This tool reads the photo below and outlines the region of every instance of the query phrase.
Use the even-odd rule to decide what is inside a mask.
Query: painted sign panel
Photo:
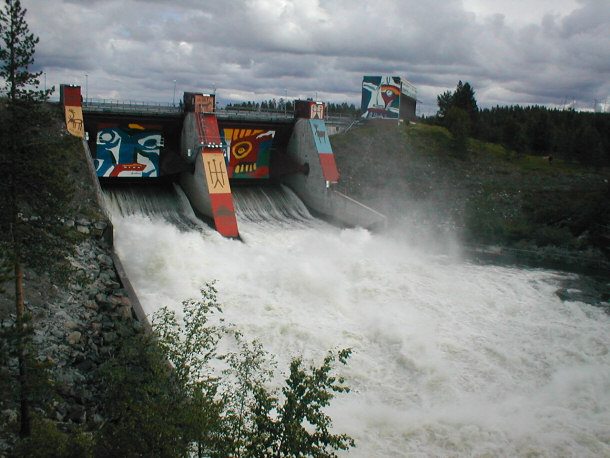
[[[216,229],[223,235],[229,237],[238,237],[239,235],[232,197],[231,193],[218,193],[211,195],[212,210]]]
[[[364,76],[362,86],[362,102],[361,106],[363,118],[371,118],[375,117],[390,118],[398,118],[400,109],[401,78],[394,76]]]
[[[310,123],[314,139],[315,144],[322,168],[325,180],[329,182],[337,182],[339,177],[337,168],[325,123],[324,121],[316,119],[310,119]]]
[[[257,129],[242,129],[224,128],[222,131],[228,151],[228,176],[231,178],[241,179],[252,178],[268,178],[271,150],[275,131],[271,130]]]
[[[309,100],[295,100],[295,117],[299,118],[314,119],[325,119],[325,104],[321,102],[316,102]]]
[[[95,163],[97,176],[102,177],[159,177],[159,164],[160,148],[164,145],[160,126],[151,126],[132,123],[125,125],[114,125],[102,124],[98,125],[96,154]]]
[[[215,111],[214,108],[215,100],[214,96],[200,94],[196,94],[195,97],[196,111],[204,113],[211,113]]]
[[[325,105],[322,103],[312,103],[310,107],[310,119],[319,119],[321,120],[325,118],[325,115],[324,111]]]
[[[310,122],[314,136],[314,139],[318,153],[324,153],[333,154],[327,131],[326,126],[324,121],[319,120],[315,119],[311,119]]]
[[[202,157],[205,170],[205,174],[209,192],[210,194],[229,193],[231,192],[227,173],[224,155],[222,152],[211,152],[204,150]]]
[[[196,116],[198,127],[199,140],[201,144],[208,146],[220,147],[222,142],[220,136],[218,124],[215,115],[211,113],[196,112]]]
[[[84,137],[84,132],[83,119],[82,108],[79,106],[65,106],[65,114],[67,130],[71,135],[79,137]]]
[[[74,136],[80,137],[84,137],[84,130],[83,117],[81,105],[82,105],[80,87],[78,86],[73,86],[61,85],[60,89],[61,93],[60,96],[64,106],[66,126],[69,133]]]

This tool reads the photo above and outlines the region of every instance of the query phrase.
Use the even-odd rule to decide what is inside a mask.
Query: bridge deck
[[[168,117],[169,116],[182,117],[184,113],[182,105],[140,102],[134,101],[100,100],[88,100],[83,102],[82,109],[84,113],[127,114]],[[295,119],[294,114],[281,111],[275,111],[236,109],[219,109],[215,112],[217,119],[224,121],[258,121],[278,123],[292,123]],[[354,119],[349,116],[339,115],[337,116],[327,116],[326,122],[332,124],[350,124]]]

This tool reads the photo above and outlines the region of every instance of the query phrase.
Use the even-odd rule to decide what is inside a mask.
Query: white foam
[[[164,221],[136,216],[113,215],[116,248],[147,313],[165,305],[179,309],[182,299],[196,297],[203,283],[216,280],[225,317],[251,338],[258,338],[286,370],[289,359],[296,355],[320,360],[328,349],[353,347],[353,354],[344,372],[353,391],[334,400],[330,410],[337,431],[353,435],[358,445],[348,456],[510,456],[531,454],[538,456],[610,456],[610,338],[608,314],[582,303],[561,302],[554,293],[561,276],[555,272],[474,265],[430,255],[400,241],[358,229],[341,230],[316,221],[279,224],[277,220],[252,222],[246,218],[240,220],[240,231],[247,243],[224,239],[212,231],[182,232]]]

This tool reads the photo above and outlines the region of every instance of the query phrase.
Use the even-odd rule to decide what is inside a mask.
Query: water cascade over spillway
[[[374,235],[364,229],[339,229],[313,218],[290,192],[281,188],[235,190],[235,206],[243,242],[225,238],[197,221],[177,189],[157,205],[128,192],[112,192],[107,198],[115,229],[115,246],[147,314],[166,304],[179,310],[183,299],[198,296],[201,285],[215,279],[226,320],[237,325],[247,337],[259,339],[277,358],[283,371],[291,357],[299,355],[319,362],[328,349],[351,347],[354,351],[344,373],[353,392],[336,397],[329,411],[337,431],[352,435],[358,444],[348,456],[608,456],[610,452],[610,318],[600,309],[579,302],[562,302],[555,293],[564,274],[552,271],[476,265],[428,253],[387,235]]]

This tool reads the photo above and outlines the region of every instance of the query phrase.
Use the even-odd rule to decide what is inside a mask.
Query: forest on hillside
[[[500,144],[518,154],[524,154],[553,157],[597,167],[610,165],[610,113],[590,112],[583,112],[572,109],[553,109],[542,106],[499,106],[483,109],[478,108],[474,90],[470,84],[459,81],[454,92],[446,91],[437,97],[439,109],[436,116],[424,119],[426,123],[445,126],[457,138],[471,137],[483,141]]]
[[[236,103],[230,103],[226,105],[226,109],[233,109],[257,111],[285,111],[288,113],[294,113],[294,101],[282,98],[278,99],[274,99],[266,100],[261,102],[251,101]],[[360,116],[361,110],[353,104],[349,104],[345,102],[341,103],[334,103],[330,102],[325,104],[327,111],[327,115],[331,116],[336,115],[340,115],[354,117]]]

